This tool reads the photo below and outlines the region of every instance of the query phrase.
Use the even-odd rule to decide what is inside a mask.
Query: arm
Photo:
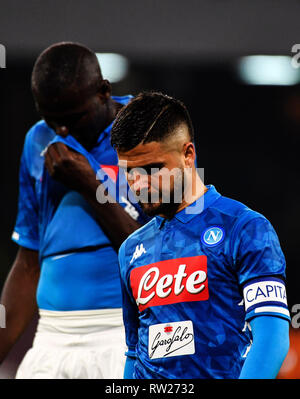
[[[289,326],[290,318],[287,301],[285,282],[285,261],[276,232],[268,220],[259,215],[245,222],[241,219],[243,224],[236,241],[237,255],[236,260],[239,282],[243,287],[243,293],[245,309],[245,320],[250,322],[253,339],[253,343],[239,378],[275,378],[286,355],[289,344]]]
[[[96,196],[96,192],[101,183],[96,179],[96,175],[88,161],[83,155],[68,149],[68,147],[62,143],[54,143],[48,149],[45,155],[45,164],[49,173],[54,179],[58,180],[64,184],[69,188],[79,192],[93,208],[96,214],[97,219],[103,229],[111,240],[115,248],[118,249],[123,241],[133,232],[140,227],[139,223],[132,219],[130,215],[117,203],[112,203],[108,201],[105,203],[98,203]]]
[[[126,360],[124,372],[124,374],[123,378],[126,379],[134,379],[133,372],[134,374],[134,365],[136,358],[131,356],[128,356],[127,354]]]
[[[38,259],[38,252],[36,251],[20,247],[14,263],[5,283],[1,297],[1,302],[4,306],[6,311],[6,328],[0,328],[0,362],[2,362],[12,347],[28,325],[37,309],[36,300],[36,291],[40,270]]]
[[[125,330],[127,350],[125,354],[126,356],[126,361],[124,371],[124,379],[134,379],[134,369],[136,358],[136,353],[135,349],[138,341],[138,333],[139,319],[138,310],[135,302],[130,293],[130,290],[128,285],[129,283],[126,270],[125,244],[124,242],[119,251],[120,279],[121,284],[123,308],[123,318]]]
[[[120,204],[111,202],[99,203],[96,197],[96,192],[101,183],[96,178],[94,173],[85,182],[85,183],[78,191],[92,207],[96,213],[97,219],[103,229],[113,244],[117,251],[121,245],[129,235],[142,226],[130,216],[123,208]]]
[[[259,316],[252,319],[250,322],[251,329],[253,337],[253,343],[244,364],[239,379],[274,379],[277,375],[289,349],[289,321],[275,316]]]

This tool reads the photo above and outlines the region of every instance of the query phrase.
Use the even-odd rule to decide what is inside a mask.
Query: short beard
[[[176,213],[178,209],[181,204],[179,203],[155,203],[155,204],[139,202],[139,204],[144,212],[149,216],[152,217],[158,215],[164,215],[166,218],[171,219]]]
[[[182,202],[175,202],[175,195],[176,189],[174,186],[173,189],[170,193],[170,202],[164,202],[162,192],[160,195],[159,202],[153,203],[139,201],[139,204],[143,210],[147,215],[152,217],[158,215],[164,215],[167,219],[171,219],[177,212]],[[180,168],[182,174],[181,187],[176,187],[178,192],[178,188],[181,190],[182,196],[184,195],[184,185],[185,181],[184,168]],[[175,182],[176,185],[176,179]]]

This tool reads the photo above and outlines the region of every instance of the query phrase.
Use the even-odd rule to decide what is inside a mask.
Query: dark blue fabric
[[[126,342],[130,353],[136,353],[135,378],[238,378],[240,374],[251,339],[251,332],[248,327],[243,297],[243,285],[252,279],[275,276],[283,281],[285,276],[285,261],[278,238],[270,222],[263,216],[237,201],[221,196],[212,185],[198,201],[177,214],[170,220],[157,217],[135,232],[121,245],[119,256],[123,302],[123,313],[126,331]],[[178,259],[178,265],[168,272],[174,278],[180,264],[185,263],[184,259],[192,257],[196,260],[200,255],[207,259],[207,298],[195,301],[186,298],[186,289],[172,302],[165,304],[167,298],[159,298],[152,283],[154,274],[148,276],[143,297],[154,295],[146,309],[142,310],[137,306],[134,287],[139,286],[141,280],[135,280],[139,270],[160,266],[161,262]],[[192,321],[194,330],[195,354],[151,359],[149,355],[149,327],[163,323],[169,324],[183,321]],[[264,306],[264,310],[269,314],[276,315],[283,310],[281,305]],[[280,315],[289,320],[288,310],[285,304],[285,313]],[[189,276],[186,276],[182,284],[186,283]],[[266,305],[270,299],[265,297]],[[142,244],[144,251],[139,250]]]

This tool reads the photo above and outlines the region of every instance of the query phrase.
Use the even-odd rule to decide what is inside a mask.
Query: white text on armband
[[[264,278],[260,280],[257,279],[251,282],[244,287],[243,292],[245,304],[245,310],[248,311],[258,306],[267,305],[277,305],[287,307],[287,303],[286,290],[285,286],[282,280],[275,278]]]

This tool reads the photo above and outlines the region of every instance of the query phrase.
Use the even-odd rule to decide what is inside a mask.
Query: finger
[[[71,160],[71,161],[80,159],[85,158],[85,157],[76,151],[71,148],[67,146],[63,143],[59,142],[57,142],[55,148],[60,157],[61,161],[66,161]]]
[[[49,146],[45,155],[45,164],[49,172],[52,177],[55,177],[59,171],[58,166],[62,164],[62,160],[60,155],[57,149],[57,144],[59,143],[54,143]]]
[[[58,142],[53,144],[57,153],[60,157],[62,159],[66,159],[70,157],[70,150],[64,143]]]
[[[47,151],[44,156],[45,162],[45,166],[51,176],[54,174],[54,170],[53,161],[51,157],[51,156],[48,151]]]
[[[60,161],[61,157],[60,158],[60,154],[57,148],[57,143],[54,143],[49,146],[46,153],[52,161],[52,163],[56,163]]]

